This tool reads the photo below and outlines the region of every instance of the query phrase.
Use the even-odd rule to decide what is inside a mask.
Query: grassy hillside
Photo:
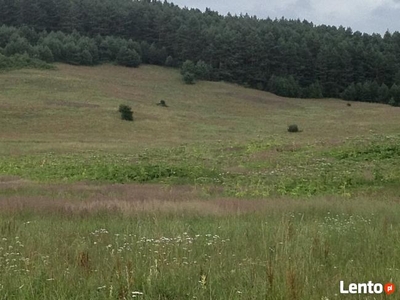
[[[347,299],[339,294],[339,282],[399,282],[399,210],[396,205],[400,196],[400,108],[364,103],[352,103],[331,99],[318,100],[288,99],[226,83],[199,82],[195,85],[184,85],[177,70],[148,66],[132,69],[106,65],[92,68],[58,65],[56,70],[20,70],[0,74],[0,281],[1,299],[126,299],[130,298],[153,299]],[[127,104],[133,107],[135,122],[122,122],[117,111],[119,104]],[[287,132],[287,125],[297,123],[303,132],[292,134]],[[162,98],[168,103],[168,109],[156,105]],[[384,295],[375,295],[369,299],[384,299]]]
[[[1,124],[0,172],[37,181],[80,181],[85,180],[122,183],[135,182],[157,182],[201,185],[209,190],[216,186],[231,196],[255,196],[284,195],[307,196],[315,194],[348,194],[348,188],[380,187],[388,184],[393,185],[399,178],[399,171],[385,172],[385,168],[398,166],[400,117],[396,108],[377,104],[355,103],[351,106],[340,100],[309,100],[281,98],[268,93],[247,89],[230,84],[211,82],[200,82],[195,85],[184,85],[176,70],[147,66],[137,69],[122,68],[109,65],[94,68],[59,65],[57,70],[48,71],[26,70],[0,74],[2,85],[0,120]],[[131,105],[134,111],[135,122],[121,122],[117,109],[120,103]],[[304,132],[296,134],[287,133],[287,125],[297,123]],[[170,107],[165,108],[156,105],[163,98]]]
[[[96,67],[76,67],[68,65],[58,65],[57,71],[23,70],[0,74],[0,111],[1,141],[7,145],[0,150],[4,154],[11,152],[31,153],[39,151],[74,152],[89,150],[102,150],[122,152],[129,152],[156,146],[175,146],[183,143],[200,144],[221,141],[244,142],[258,138],[278,140],[284,144],[305,145],[319,143],[335,144],[347,138],[374,133],[383,134],[397,133],[400,128],[398,109],[382,105],[354,102],[352,107],[347,107],[346,102],[338,100],[303,100],[282,98],[269,93],[244,88],[230,84],[211,82],[200,82],[193,86],[184,84],[179,73],[175,70],[145,65],[137,70],[108,65]],[[132,106],[136,123],[120,122],[117,110],[121,102]],[[305,131],[299,135],[291,135],[286,132],[287,125],[297,123]],[[163,98],[170,107],[164,108],[155,106]]]

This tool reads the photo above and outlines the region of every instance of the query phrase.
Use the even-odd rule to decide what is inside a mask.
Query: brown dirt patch
[[[0,184],[13,183],[20,181],[22,180],[17,176],[1,175],[0,176]]]

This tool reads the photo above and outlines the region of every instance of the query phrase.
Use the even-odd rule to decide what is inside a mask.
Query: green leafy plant
[[[289,125],[288,130],[288,132],[294,133],[295,132],[299,132],[299,129],[297,125],[295,124],[291,125]]]
[[[160,100],[159,104],[158,102],[157,105],[157,106],[168,107],[168,106],[165,101],[166,100]]]
[[[184,82],[187,84],[194,84],[195,82],[195,75],[192,73],[186,72],[188,73],[184,73],[183,78]]]
[[[119,111],[121,115],[121,119],[124,120],[129,121],[133,121],[133,113],[131,107],[127,105],[121,104],[118,111]]]

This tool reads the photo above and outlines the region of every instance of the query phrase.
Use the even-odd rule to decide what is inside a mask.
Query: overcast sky
[[[400,31],[400,0],[271,0],[267,1],[259,0],[169,0],[177,5],[197,8],[203,11],[207,7],[224,15],[229,12],[233,15],[235,14],[246,13],[262,18],[270,17],[272,19],[284,17],[290,19],[305,19],[312,22],[317,25],[322,24],[349,27],[356,31],[371,33],[375,32],[382,34],[389,28],[389,32]]]

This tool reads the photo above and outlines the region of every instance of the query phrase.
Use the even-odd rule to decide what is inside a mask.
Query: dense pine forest
[[[147,0],[136,1],[128,0],[0,0],[0,69],[31,65],[45,67],[52,62],[63,62],[80,65],[94,65],[107,62],[113,62],[130,67],[137,67],[142,63],[185,68],[185,81],[192,82],[196,78],[208,80],[222,80],[272,92],[281,96],[306,98],[337,97],[350,100],[385,103],[395,106],[400,105],[400,33],[370,34],[354,32],[349,28],[330,26],[317,26],[307,21],[279,19],[259,19],[248,15],[232,16],[222,16],[208,8],[205,12],[195,9],[181,8],[171,3]]]

